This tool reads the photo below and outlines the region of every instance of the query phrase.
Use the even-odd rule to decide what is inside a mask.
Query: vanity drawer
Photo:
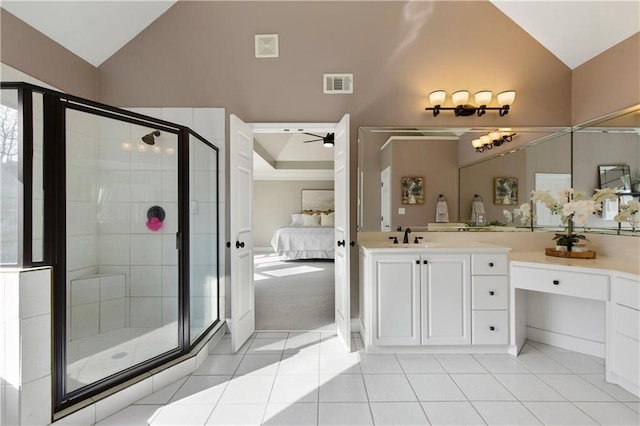
[[[584,298],[589,299],[605,301],[609,299],[609,275],[595,272],[588,273],[584,272],[563,271],[559,270],[524,266],[511,264],[511,286],[515,288]]]
[[[640,310],[640,282],[638,278],[619,275],[614,277],[612,288],[612,293],[611,297],[613,301],[619,304],[624,305],[637,310]]]
[[[481,345],[504,344],[508,344],[508,316],[506,310],[493,311],[475,310],[472,313],[472,343]]]
[[[495,310],[500,310],[507,309],[508,305],[508,277],[504,275],[497,276],[472,276],[472,309]]]
[[[640,342],[640,311],[617,304],[615,304],[615,332],[627,336]]]
[[[471,256],[471,275],[506,275],[508,270],[508,258],[506,254],[498,253],[473,253]]]

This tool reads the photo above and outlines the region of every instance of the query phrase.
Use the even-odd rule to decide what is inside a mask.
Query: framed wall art
[[[402,200],[402,204],[424,204],[424,177],[402,177],[401,180]]]
[[[334,190],[307,189],[303,189],[301,198],[302,204],[300,209],[304,212],[325,212],[334,211]]]
[[[494,194],[494,204],[507,205],[518,205],[518,179],[509,177],[498,177],[494,179],[494,185],[495,189]]]

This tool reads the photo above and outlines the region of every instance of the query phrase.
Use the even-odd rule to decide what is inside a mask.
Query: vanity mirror
[[[528,198],[530,191],[536,188],[536,175],[544,174],[541,185],[550,185],[549,179],[562,179],[563,186],[569,186],[571,179],[571,133],[565,128],[514,128],[509,131],[514,134],[512,141],[490,151],[476,153],[470,142],[496,129],[476,128],[425,128],[361,127],[359,131],[358,160],[358,215],[357,222],[359,231],[395,231],[398,227],[416,229],[427,229],[428,225],[437,221],[438,196],[446,196],[449,222],[470,222],[474,196],[479,195],[484,201],[484,210],[487,223],[499,221],[506,226],[508,221],[503,210],[511,211]],[[417,205],[401,205],[401,180],[402,176],[424,176],[424,203]],[[509,178],[510,182],[518,181],[518,204],[494,204],[495,178]]]
[[[516,205],[494,204],[495,178],[516,178],[518,183],[518,203],[527,202],[531,190],[573,187],[586,192],[589,197],[593,190],[600,187],[600,166],[629,166],[618,169],[624,188],[631,187],[631,196],[638,200],[640,185],[640,105],[570,129],[566,128],[512,128],[513,141],[483,153],[476,153],[471,145],[471,141],[496,129],[474,128],[361,127],[358,131],[358,177],[357,226],[359,231],[394,231],[398,228],[426,229],[427,225],[436,221],[436,204],[440,194],[447,196],[449,222],[472,222],[472,206],[475,195],[482,196],[486,221],[510,225],[505,210],[512,212]],[[401,180],[403,176],[424,176],[424,204],[401,205]],[[613,220],[614,215],[598,215],[591,216],[587,225],[587,232],[618,232],[618,223]],[[559,217],[534,205],[536,219],[534,225],[539,228],[552,228],[560,226]],[[498,227],[502,230],[521,225],[517,217],[512,226]],[[622,224],[622,233],[629,233],[629,224]],[[631,182],[627,186],[627,174]]]
[[[623,198],[623,202],[633,197],[637,200],[640,195],[640,191],[634,191],[634,187],[640,180],[640,106],[636,106],[580,126],[575,127],[573,137],[573,184],[574,188],[587,191],[603,187],[615,188],[628,195]],[[618,223],[614,220],[615,214],[601,214],[590,217],[587,225],[589,232],[618,232]],[[623,233],[630,228],[629,223],[623,223],[621,227]],[[613,210],[617,211],[617,204]]]

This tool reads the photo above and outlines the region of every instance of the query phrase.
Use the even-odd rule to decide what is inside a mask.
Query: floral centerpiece
[[[558,191],[558,198],[552,197],[550,190],[531,191],[531,203],[542,203],[554,214],[560,215],[560,219],[567,228],[565,233],[556,233],[554,239],[557,245],[566,247],[569,252],[575,244],[586,239],[584,235],[574,233],[574,225],[585,227],[589,216],[590,215],[602,210],[602,203],[608,199],[613,200],[617,198],[615,191],[609,188],[595,190],[595,194],[588,199],[583,191],[575,191],[572,187]],[[521,221],[524,223],[532,218],[532,210],[530,204],[525,203],[520,206],[519,212],[522,216]]]

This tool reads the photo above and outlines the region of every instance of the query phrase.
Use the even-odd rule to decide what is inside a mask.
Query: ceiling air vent
[[[323,74],[323,92],[326,94],[349,94],[353,93],[353,74]]]

